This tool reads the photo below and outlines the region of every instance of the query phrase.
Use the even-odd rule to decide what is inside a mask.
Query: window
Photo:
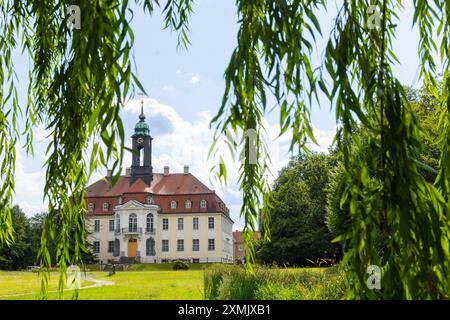
[[[199,219],[198,217],[194,217],[193,220],[193,230],[198,230],[199,228]]]
[[[114,253],[114,247],[115,241],[108,241],[108,253]]]
[[[149,256],[155,256],[155,240],[152,238],[150,238],[146,240],[146,255]]]
[[[95,220],[94,223],[94,232],[99,232],[100,230],[100,220]]]
[[[152,204],[153,200],[152,202],[152,197],[151,196],[147,196],[145,199],[145,203],[148,204]]]
[[[184,240],[182,239],[178,239],[177,242],[177,251],[184,251]]]
[[[94,203],[89,203],[88,206],[88,210],[89,212],[93,212],[94,210]]]
[[[132,213],[129,217],[129,232],[137,232],[137,218],[136,214]]]
[[[119,214],[116,214],[116,232],[120,232],[120,218]]]
[[[184,228],[184,223],[183,218],[178,218],[178,230],[183,230]]]
[[[169,228],[169,223],[168,218],[164,218],[163,221],[163,230],[168,230]]]
[[[94,253],[99,253],[100,251],[100,242],[98,241],[94,241],[93,243],[93,247]]]
[[[169,252],[169,240],[162,240],[162,251],[165,252]]]
[[[207,203],[206,200],[201,200],[200,204],[200,208],[205,209],[207,207]]]
[[[114,252],[114,256],[116,257],[120,255],[120,241],[117,239],[115,239]]]
[[[214,217],[209,217],[208,220],[208,228],[210,229],[214,229]]]
[[[208,239],[208,251],[214,251],[215,249],[215,239]]]
[[[196,258],[193,258],[192,261],[192,263],[200,263],[200,259]]]
[[[175,201],[171,201],[171,209],[176,209],[177,207],[177,202]]]
[[[103,209],[102,207],[103,211],[108,211],[109,207],[109,204],[107,203],[103,203]]]
[[[241,245],[239,245],[238,248],[239,251],[243,251],[243,246]]]
[[[149,232],[153,232],[154,230],[154,220],[153,213],[152,215],[151,213],[147,215],[147,222],[146,231]]]
[[[186,209],[190,209],[192,206],[192,202],[190,200],[186,200],[185,203],[185,207]]]
[[[109,220],[109,230],[110,232],[114,232],[115,223],[114,219],[110,219],[112,220]]]
[[[193,244],[192,251],[199,251],[199,239],[193,239]]]

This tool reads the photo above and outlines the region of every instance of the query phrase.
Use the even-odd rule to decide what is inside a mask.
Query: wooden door
[[[128,242],[128,257],[136,257],[137,251],[137,240],[135,239],[130,239]]]

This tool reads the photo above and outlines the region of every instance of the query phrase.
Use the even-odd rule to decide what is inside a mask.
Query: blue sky
[[[237,171],[232,172],[228,186],[220,186],[210,178],[209,172],[213,161],[206,157],[212,134],[208,127],[210,119],[218,110],[224,89],[223,74],[235,45],[238,26],[234,1],[226,0],[197,0],[190,22],[190,36],[191,46],[186,50],[177,50],[177,35],[167,30],[162,30],[163,19],[158,10],[152,17],[143,14],[142,10],[136,8],[132,24],[135,35],[134,53],[136,62],[137,74],[148,94],[144,101],[145,111],[154,141],[153,161],[155,169],[161,169],[165,165],[169,165],[172,172],[181,172],[183,165],[189,165],[193,173],[222,196],[230,209],[236,228],[242,229],[243,223],[239,216],[241,197],[237,187]],[[17,181],[17,194],[15,200],[30,215],[46,209],[42,200],[45,171],[42,167],[45,160],[46,132],[43,128],[36,128],[35,156],[27,158],[23,151],[18,150]],[[412,12],[412,1],[407,1],[405,11],[400,16],[395,49],[402,64],[394,68],[396,76],[406,85],[417,84],[418,56],[417,51],[418,39],[417,32],[411,30]],[[335,128],[334,114],[330,109],[329,102],[322,97],[320,105],[315,106],[312,111],[312,118],[320,145],[315,150],[326,150],[332,140]],[[268,137],[273,143],[271,149],[273,160],[272,173],[276,174],[279,169],[289,161],[287,150],[288,136],[275,140],[278,128],[278,117],[276,111],[271,114],[266,114]],[[122,113],[126,132],[131,136],[132,129],[137,120],[140,107],[139,97],[126,105]],[[322,12],[319,20],[323,30],[324,38],[328,37],[332,19],[336,12],[333,7],[327,12]],[[26,79],[28,60],[17,53],[14,58],[19,78]],[[317,43],[317,52],[313,58],[319,62],[324,44],[324,39]],[[20,101],[25,102],[26,81],[21,81],[20,92]],[[92,178],[95,180],[103,176],[105,172],[99,172]],[[127,155],[124,164],[129,166],[131,156]]]

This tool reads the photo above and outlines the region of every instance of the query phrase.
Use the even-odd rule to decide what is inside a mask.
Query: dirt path
[[[94,282],[94,284],[79,288],[79,290],[88,289],[105,286],[114,285],[115,283],[111,281],[100,280],[92,278],[92,276],[88,275],[83,275],[81,279],[82,280],[91,281],[89,282]],[[33,292],[29,292],[27,293],[12,294],[4,295],[0,295],[0,300],[4,297],[9,297],[20,296],[36,294]],[[48,291],[48,293],[52,293],[59,292],[58,290],[54,290],[52,291]],[[74,290],[75,289],[67,289],[63,291],[66,292]]]

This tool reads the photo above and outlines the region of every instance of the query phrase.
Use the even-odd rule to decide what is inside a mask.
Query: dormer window
[[[206,200],[201,200],[200,204],[200,208],[205,209],[207,207],[207,203]]]
[[[190,209],[192,206],[192,202],[190,200],[186,200],[185,203],[185,207],[186,209]]]
[[[152,197],[151,196],[147,196],[145,199],[145,203],[148,204],[152,204],[153,202]]]
[[[89,203],[88,206],[88,210],[89,212],[93,212],[94,210],[94,203]]]
[[[173,200],[172,202],[171,200],[171,209],[176,209],[177,207],[177,202]]]
[[[108,211],[109,207],[109,204],[105,202],[104,204],[103,202],[103,211]]]

